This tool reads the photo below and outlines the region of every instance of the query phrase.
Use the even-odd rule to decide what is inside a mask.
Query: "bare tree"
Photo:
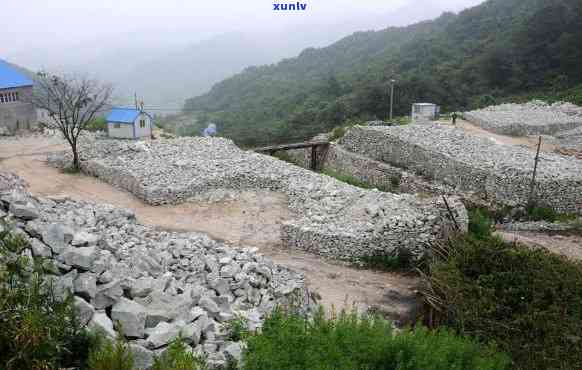
[[[47,127],[58,130],[69,143],[73,154],[73,161],[72,165],[74,170],[80,170],[78,147],[78,138],[93,119],[107,107],[112,93],[112,87],[91,79],[76,77],[62,76],[40,72],[37,76],[37,87],[33,99],[34,104],[38,107],[47,111],[51,119],[45,123]]]

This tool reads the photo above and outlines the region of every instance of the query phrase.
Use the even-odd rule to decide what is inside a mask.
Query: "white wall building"
[[[113,108],[107,118],[108,136],[114,138],[137,139],[151,136],[153,123],[152,117],[147,112],[132,108]]]
[[[440,111],[440,107],[435,104],[429,103],[416,103],[412,105],[412,113],[411,117],[413,123],[422,122],[433,121],[438,119]]]

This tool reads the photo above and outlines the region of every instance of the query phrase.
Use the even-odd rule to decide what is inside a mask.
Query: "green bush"
[[[469,231],[472,235],[479,239],[484,239],[489,238],[492,234],[492,229],[493,223],[487,211],[478,208],[469,210],[469,226],[468,224]]]
[[[390,323],[382,319],[343,312],[336,317],[327,320],[321,308],[311,321],[295,314],[286,314],[279,310],[274,312],[265,322],[261,333],[250,337],[247,342],[248,346],[243,355],[244,370],[286,369],[309,370],[395,369],[401,370],[496,369],[506,369],[509,362],[506,356],[496,353],[493,348],[483,346],[467,338],[459,337],[446,330],[429,331],[423,327],[395,334]]]
[[[161,356],[157,357],[151,370],[205,370],[207,367],[204,361],[196,356],[191,352],[187,350],[187,346],[181,338],[178,338],[163,352]]]
[[[28,247],[27,241],[6,229],[0,233],[0,364],[4,364],[2,370],[21,369],[51,369],[83,366],[94,339],[83,329],[77,319],[77,313],[70,296],[63,300],[55,296],[51,286],[46,280],[40,263],[22,256],[22,251]]]
[[[395,250],[393,253],[387,254],[379,254],[362,257],[358,260],[363,267],[383,271],[404,271],[412,269],[414,266],[414,257],[408,249],[403,248]]]
[[[558,218],[558,213],[550,207],[539,205],[530,205],[526,209],[528,220],[533,221],[542,221],[555,222]]]
[[[428,276],[428,288],[425,294],[433,312],[427,316],[436,318],[436,323],[444,323],[467,335],[474,335],[486,341],[494,341],[500,349],[511,355],[518,369],[577,369],[582,363],[582,341],[579,336],[582,331],[582,264],[543,250],[535,250],[505,242],[498,238],[478,239],[471,236],[462,236],[450,242],[446,253],[438,253],[443,258],[431,264]]]
[[[89,358],[88,365],[88,369],[93,370],[133,370],[134,366],[134,361],[133,356],[126,342],[121,338],[120,338],[114,342],[108,339],[103,339],[97,347],[97,350],[91,352]]]
[[[98,131],[107,131],[107,122],[105,118],[103,117],[96,117],[87,124],[86,129],[93,132]]]

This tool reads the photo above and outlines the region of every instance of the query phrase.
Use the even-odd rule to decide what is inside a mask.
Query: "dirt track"
[[[306,275],[309,286],[321,296],[321,302],[327,307],[341,308],[354,305],[360,309],[373,308],[385,312],[387,316],[404,320],[410,318],[416,298],[414,290],[419,281],[415,277],[353,269],[306,253],[281,249],[278,224],[290,216],[287,207],[287,200],[284,195],[268,192],[246,192],[237,200],[212,203],[188,203],[175,206],[149,206],[130,194],[91,177],[66,174],[45,164],[46,153],[62,150],[66,147],[54,140],[42,137],[25,137],[12,140],[0,140],[0,169],[14,172],[28,182],[30,192],[40,196],[68,196],[74,199],[107,203],[133,210],[140,222],[152,226],[175,231],[195,231],[207,233],[214,238],[235,245],[255,246],[278,263],[302,272]]]

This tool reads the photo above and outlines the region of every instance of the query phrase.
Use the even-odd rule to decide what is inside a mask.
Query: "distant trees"
[[[306,50],[296,58],[287,59],[275,65],[250,68],[215,85],[209,93],[187,100],[185,109],[202,112],[210,120],[220,124],[222,134],[244,145],[261,138],[284,141],[310,137],[350,119],[387,118],[389,110],[388,80],[395,77],[398,81],[395,92],[394,115],[408,115],[413,102],[424,101],[437,103],[446,111],[469,109],[502,98],[540,91],[558,93],[582,83],[582,47],[582,2],[578,0],[492,0],[456,15],[449,13],[433,20],[402,28],[390,28],[376,32],[362,32],[351,35],[326,48]]]
[[[78,77],[72,77],[41,72],[37,73],[37,90],[33,99],[36,106],[47,111],[51,119],[44,123],[50,128],[58,130],[69,143],[73,156],[72,170],[80,170],[78,147],[78,140],[82,132],[88,129],[92,124],[97,115],[107,109],[112,92],[112,87],[88,78]]]

